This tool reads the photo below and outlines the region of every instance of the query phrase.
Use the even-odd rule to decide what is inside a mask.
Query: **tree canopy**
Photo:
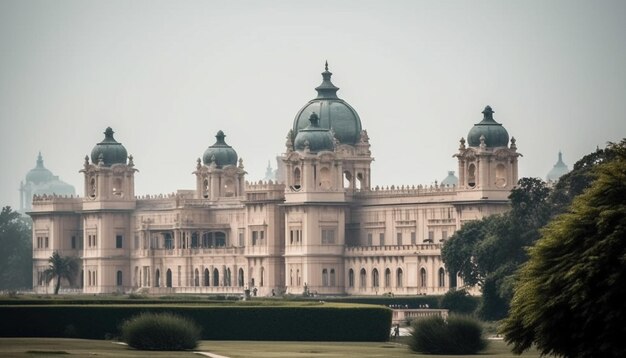
[[[513,351],[519,354],[534,344],[543,354],[570,357],[626,357],[626,327],[624,323],[626,319],[626,229],[626,141],[616,145],[612,144],[608,148],[610,155],[599,162],[592,158],[592,162],[596,163],[591,171],[594,180],[589,189],[575,199],[567,211],[553,220],[542,231],[542,236],[529,251],[530,258],[521,268],[509,315],[502,327],[506,342],[513,344]]]
[[[67,256],[61,256],[56,250],[49,259],[49,267],[43,272],[46,276],[46,281],[49,282],[56,277],[56,281],[54,294],[57,295],[59,291],[62,279],[66,279],[72,286],[73,283],[79,268],[77,259],[75,257]]]
[[[10,290],[28,288],[32,288],[32,249],[31,226],[30,220],[26,217],[17,212],[13,211],[10,206],[6,206],[1,209],[0,216],[0,289]]]

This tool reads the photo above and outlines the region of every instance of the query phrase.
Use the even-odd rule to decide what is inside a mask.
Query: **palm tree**
[[[68,256],[62,257],[56,250],[48,260],[49,262],[49,267],[44,272],[47,284],[56,277],[57,281],[56,282],[54,294],[58,295],[62,279],[64,278],[68,280],[71,286],[78,271],[78,260],[74,257]]]

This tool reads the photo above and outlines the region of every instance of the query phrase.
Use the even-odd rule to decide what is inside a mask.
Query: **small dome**
[[[220,168],[224,166],[237,164],[238,156],[235,150],[230,146],[225,143],[225,136],[226,136],[222,130],[219,130],[216,135],[216,143],[206,149],[203,155],[203,161],[205,165],[210,165],[211,162],[215,161],[216,166]]]
[[[444,179],[441,181],[441,185],[446,186],[457,186],[459,181],[457,177],[453,174],[455,174],[455,171],[448,171],[448,176]]]
[[[309,116],[310,125],[305,128],[300,130],[296,136],[294,142],[295,149],[302,152],[307,146],[311,152],[330,151],[334,151],[334,139],[330,131],[330,130],[320,127],[319,122],[319,118],[315,112]]]
[[[467,137],[469,146],[474,147],[480,146],[480,140],[481,136],[485,136],[485,143],[487,147],[507,147],[509,142],[509,137],[508,133],[504,127],[493,119],[493,113],[495,113],[490,106],[486,106],[483,112],[484,116],[482,121],[474,125],[469,132]]]
[[[113,136],[114,132],[110,126],[104,131],[105,137],[103,141],[97,144],[91,151],[91,161],[95,164],[99,164],[101,156],[105,166],[110,166],[116,164],[125,164],[128,156],[125,147],[120,143],[115,140]]]
[[[562,154],[559,150],[558,156],[558,160],[557,162],[549,172],[546,177],[547,182],[548,181],[558,181],[560,177],[569,172],[568,166],[563,162],[562,158]]]
[[[37,185],[46,182],[51,181],[54,177],[51,171],[45,168],[44,165],[42,156],[40,151],[37,158],[36,167],[32,169],[27,173],[26,177],[26,181]]]
[[[323,78],[322,84],[316,88],[318,95],[316,98],[308,102],[297,114],[294,120],[293,127],[293,132],[295,136],[300,131],[309,126],[309,119],[313,112],[318,114],[320,127],[326,129],[333,129],[336,137],[340,143],[353,145],[359,142],[361,132],[362,128],[360,118],[356,111],[347,103],[343,100],[337,97],[336,92],[340,89],[331,82],[332,73],[328,71],[328,63],[326,63],[325,70],[322,74]]]

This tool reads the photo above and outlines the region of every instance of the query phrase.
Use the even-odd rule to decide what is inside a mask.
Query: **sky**
[[[585,154],[626,137],[626,1],[340,1],[65,1],[0,0],[0,206],[19,206],[19,186],[41,151],[47,168],[83,195],[82,163],[109,125],[135,161],[135,191],[138,195],[167,193],[195,187],[195,162],[214,141],[217,130],[224,130],[227,141],[243,159],[248,181],[262,180],[269,160],[275,169],[277,156],[285,151],[285,138],[299,109],[315,96],[327,60],[340,96],[356,110],[371,140],[373,186],[430,184],[446,177],[448,170],[458,170],[455,158],[460,139],[482,118],[481,112],[487,104],[494,108],[496,118],[518,142],[520,176],[543,178],[556,162],[559,149],[569,167]]]

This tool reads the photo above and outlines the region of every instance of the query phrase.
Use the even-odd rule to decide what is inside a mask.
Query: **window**
[[[172,273],[171,269],[168,268],[166,272],[166,287],[171,288],[172,286]]]
[[[121,270],[118,270],[116,274],[116,282],[117,286],[122,286],[123,284],[123,275]]]
[[[447,240],[448,238],[448,233],[445,229],[443,232],[442,230],[442,237],[441,241],[443,242]]]
[[[384,246],[385,244],[385,240],[384,233],[380,233],[379,236],[380,246]]]
[[[439,287],[444,287],[445,285],[445,270],[442,268],[440,268],[439,271],[439,276],[438,274],[439,280]]]
[[[200,286],[200,283],[199,270],[196,268],[194,272],[194,286],[196,286],[196,287]]]
[[[264,285],[264,269],[262,266],[260,269],[260,287],[263,287]]]
[[[123,236],[121,235],[116,235],[116,248],[121,249],[119,248],[123,248]]]
[[[426,270],[425,268],[421,268],[420,271],[420,287],[426,287],[427,283]]]
[[[377,269],[374,269],[372,272],[372,285],[374,288],[378,288],[379,286],[379,274]]]
[[[240,231],[238,235],[239,246],[242,247],[246,246],[245,245],[244,231]]]
[[[354,288],[354,273],[353,269],[350,269],[348,273],[348,284],[350,288]]]
[[[49,239],[46,235],[45,239],[45,243],[44,247],[47,248],[49,247]]]
[[[367,246],[372,246],[373,244],[373,240],[372,236],[374,236],[370,233],[368,233],[367,236]]]
[[[327,269],[323,269],[322,272],[322,286],[327,287],[329,282],[328,281],[328,271]]]
[[[361,288],[365,288],[366,286],[366,271],[363,267],[360,272],[360,286]]]
[[[264,239],[264,231],[253,231],[252,234],[252,245],[254,246],[263,244],[262,240]]]
[[[506,169],[504,165],[499,163],[496,167],[496,178],[495,185],[498,187],[505,187],[507,183],[506,180]]]
[[[217,268],[216,267],[213,271],[213,286],[219,286],[219,272]]]
[[[402,233],[397,233],[397,245],[400,246],[403,244],[402,241]]]
[[[210,280],[208,267],[204,269],[203,285],[206,286],[210,286]]]
[[[290,272],[290,281],[289,285],[292,286],[293,286],[293,269],[291,269]]]
[[[322,229],[322,244],[334,244],[335,242],[335,230],[333,229]]]
[[[426,242],[431,243],[435,242],[434,241],[434,231],[429,231],[428,234],[428,239],[424,241]]]
[[[295,190],[299,190],[301,187],[301,174],[300,169],[296,167],[293,172],[293,187]]]
[[[411,245],[415,245],[416,243],[416,234],[415,232],[411,232]]]
[[[336,270],[332,269],[330,271],[330,286],[335,286],[336,284],[336,278],[335,271]]]
[[[399,288],[403,287],[403,272],[401,268],[399,268],[397,269],[396,278],[396,286]]]
[[[474,164],[470,164],[468,168],[468,180],[467,185],[472,188],[476,186],[476,178],[475,174],[476,170],[476,166]]]
[[[76,249],[76,236],[71,236],[71,247],[72,249]]]

